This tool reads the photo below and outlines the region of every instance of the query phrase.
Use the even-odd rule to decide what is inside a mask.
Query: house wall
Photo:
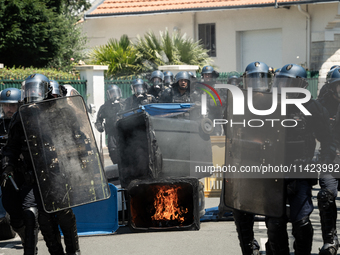
[[[234,71],[243,71],[241,60],[242,56],[241,39],[242,31],[247,31],[273,29],[280,29],[282,34],[282,56],[280,56],[282,66],[288,63],[293,63],[306,65],[307,59],[307,18],[298,10],[297,6],[293,6],[288,9],[286,8],[273,9],[275,8],[265,8],[213,11],[190,13],[158,14],[153,15],[100,18],[89,19],[84,22],[84,31],[88,36],[90,40],[89,47],[105,44],[111,38],[119,39],[122,34],[127,34],[132,40],[136,39],[137,34],[142,35],[152,29],[157,35],[159,31],[164,31],[167,27],[170,31],[177,29],[191,37],[197,39],[198,35],[198,24],[211,23],[216,23],[216,49],[217,55],[214,59],[214,64],[218,70],[223,72]],[[311,15],[311,34],[312,42],[321,42],[330,37],[325,30],[326,26],[336,17],[338,9],[338,3],[326,4],[302,5],[302,9],[307,10]],[[315,58],[311,58],[311,66],[316,67],[323,65],[319,63],[315,63]],[[258,49],[254,46],[254,53],[258,53]],[[274,54],[271,58],[278,58]],[[260,53],[266,55],[266,51]]]

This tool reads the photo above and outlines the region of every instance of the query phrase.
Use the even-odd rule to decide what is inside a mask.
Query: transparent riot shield
[[[73,96],[43,101],[32,104],[24,105],[19,108],[19,112],[27,141],[39,188],[44,208],[48,212],[54,212],[59,210],[106,199],[110,197],[110,192],[100,159],[97,147],[87,113],[85,104],[81,96]]]
[[[234,107],[238,107],[233,100],[238,100],[228,91],[228,103],[224,118],[228,122],[225,124],[226,136],[226,152],[225,157],[226,163],[226,167],[224,174],[224,191],[222,195],[225,205],[232,208],[248,212],[275,217],[281,216],[285,210],[284,174],[276,171],[279,167],[284,165],[285,153],[285,130],[281,123],[281,119],[280,98],[278,98],[278,104],[275,111],[268,115],[257,115],[250,111],[247,102],[248,95],[246,90],[242,90],[244,97],[244,114],[238,115],[234,114]],[[252,99],[252,104],[256,110],[266,110],[272,108],[272,93],[257,92],[253,92]]]

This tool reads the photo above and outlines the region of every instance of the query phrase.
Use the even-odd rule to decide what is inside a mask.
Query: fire
[[[157,190],[158,190],[155,197],[154,202],[155,214],[151,218],[156,221],[165,220],[176,220],[180,223],[184,223],[184,214],[188,213],[188,208],[181,209],[178,204],[178,190],[182,188],[179,186],[175,187],[168,185],[164,185],[162,186],[156,186]]]

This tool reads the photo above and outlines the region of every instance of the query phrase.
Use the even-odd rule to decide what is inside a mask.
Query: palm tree
[[[145,69],[141,62],[142,55],[138,52],[129,39],[127,35],[122,35],[119,41],[115,39],[110,39],[106,45],[96,47],[90,52],[89,56],[91,64],[105,65],[109,65],[108,70],[106,73],[106,78],[135,75],[141,72]]]
[[[180,65],[182,64],[197,65],[201,68],[206,65],[210,65],[212,63],[212,59],[208,55],[207,50],[203,48],[199,41],[194,41],[193,39],[187,38],[186,34],[182,35],[176,32],[174,32],[171,36],[167,29],[165,32],[160,31],[160,36],[158,37],[151,31],[145,34],[144,37],[137,36],[137,42],[134,44],[136,48],[141,54],[144,61],[148,61],[155,69],[160,65]]]

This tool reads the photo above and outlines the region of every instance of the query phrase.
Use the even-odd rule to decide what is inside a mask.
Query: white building
[[[110,38],[119,39],[123,34],[127,34],[133,41],[138,34],[142,36],[151,29],[156,35],[167,28],[170,32],[176,29],[194,39],[201,39],[210,52],[218,71],[225,72],[235,71],[242,72],[249,63],[255,61],[262,61],[275,68],[279,68],[288,63],[300,64],[311,70],[319,71],[323,77],[333,64],[340,64],[340,5],[338,0],[316,1],[290,0],[189,0],[182,1],[170,0],[122,0],[118,1],[106,0],[97,0],[89,11],[85,13],[84,31],[90,39],[89,47],[106,44]]]

